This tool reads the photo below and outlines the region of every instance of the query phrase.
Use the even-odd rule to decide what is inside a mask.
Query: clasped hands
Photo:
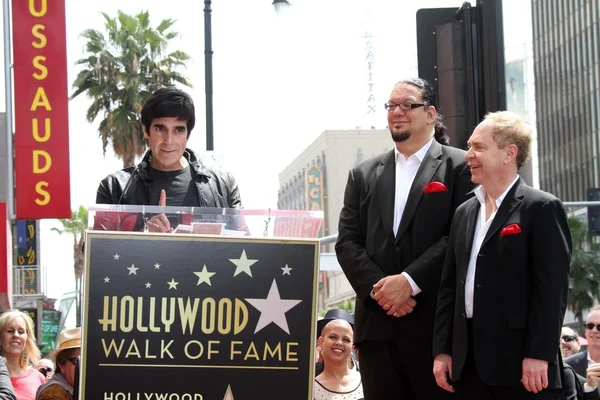
[[[406,277],[401,274],[385,276],[373,286],[373,297],[378,303],[387,313],[387,315],[393,316],[397,318],[404,316],[412,312],[417,302],[411,297],[412,291],[411,286]]]

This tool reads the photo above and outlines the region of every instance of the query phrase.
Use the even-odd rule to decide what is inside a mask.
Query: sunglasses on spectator
[[[70,358],[69,360],[72,364],[76,366],[78,363],[78,357],[72,357],[74,358]]]
[[[577,337],[572,335],[565,335],[561,337],[561,340],[565,342],[570,342],[577,341]]]
[[[595,329],[594,328],[595,326],[596,330],[600,331],[600,324],[588,323],[586,324],[585,325],[586,329],[591,330]]]
[[[48,374],[53,372],[53,368],[49,367],[42,367],[37,370],[42,374],[47,377]]]

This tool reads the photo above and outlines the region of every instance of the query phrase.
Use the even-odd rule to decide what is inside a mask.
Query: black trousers
[[[438,387],[433,374],[433,363],[431,338],[426,338],[404,336],[388,341],[363,341],[358,346],[358,356],[365,400],[386,400],[390,399],[413,400],[437,400],[454,399],[454,395]]]
[[[530,399],[541,400],[558,400],[560,393],[556,390],[546,390],[536,393],[528,392],[523,385],[515,386],[493,386],[485,384],[478,375],[475,363],[473,344],[473,332],[471,320],[468,320],[468,348],[467,357],[459,380],[453,383],[458,400],[526,400]]]

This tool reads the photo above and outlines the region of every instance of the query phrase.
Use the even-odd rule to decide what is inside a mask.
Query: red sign
[[[15,128],[16,219],[71,218],[70,192],[68,117],[68,90],[66,56],[65,0],[12,0],[12,7],[14,68]]]
[[[12,308],[12,241],[11,226],[8,214],[8,208],[6,202],[0,202],[0,311],[5,311]]]

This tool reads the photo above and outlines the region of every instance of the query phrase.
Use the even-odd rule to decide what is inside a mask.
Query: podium
[[[318,234],[323,220],[322,211],[253,210],[144,206],[94,206],[89,209],[92,228],[86,234],[86,264],[83,307],[83,341],[78,398],[88,400],[177,400],[312,399],[315,358],[316,301],[319,252]],[[175,233],[148,232],[147,221],[157,214],[165,214]]]

